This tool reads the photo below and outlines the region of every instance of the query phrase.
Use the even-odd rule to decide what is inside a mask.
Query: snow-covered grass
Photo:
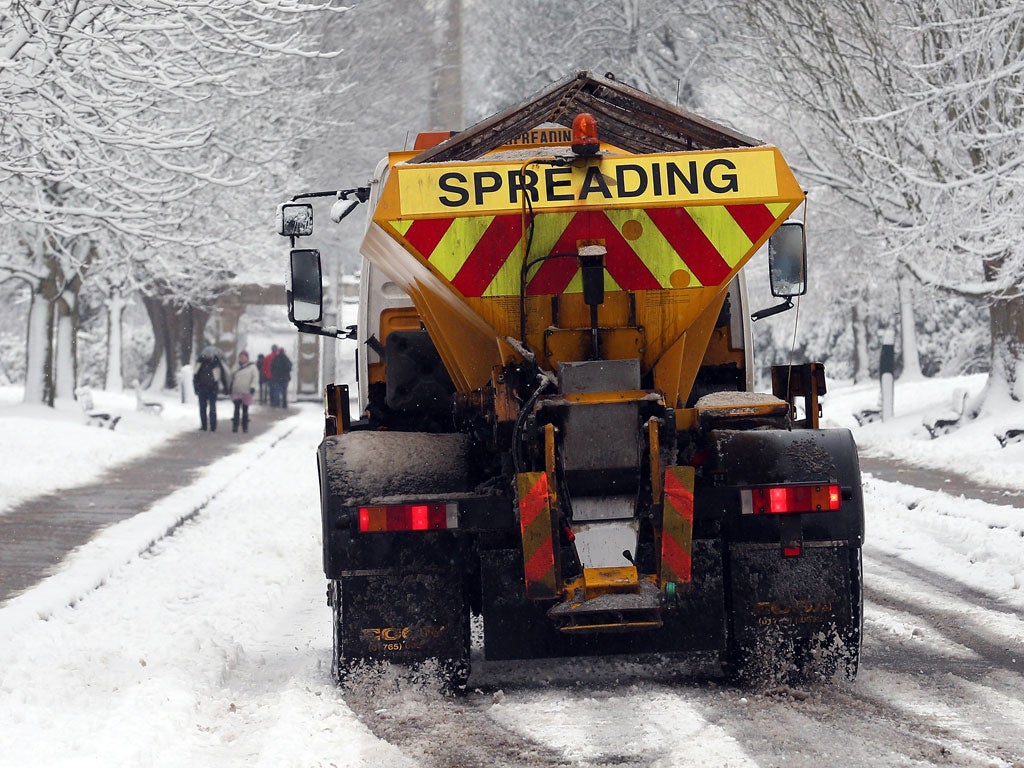
[[[0,514],[26,498],[59,489],[81,485],[96,478],[106,469],[148,452],[172,435],[184,430],[195,429],[198,424],[197,406],[193,403],[181,403],[181,397],[147,392],[144,399],[161,403],[164,409],[158,414],[139,410],[134,390],[123,393],[92,392],[94,411],[101,411],[119,419],[114,430],[90,425],[80,402],[70,399],[57,399],[54,408],[22,404],[22,388],[0,386],[0,460],[4,469],[0,474]]]

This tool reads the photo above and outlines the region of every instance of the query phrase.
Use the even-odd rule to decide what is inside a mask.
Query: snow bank
[[[880,388],[877,382],[848,386],[830,384],[830,391],[823,400],[823,426],[843,426],[851,428],[860,450],[869,455],[893,458],[916,466],[946,470],[970,477],[979,482],[997,487],[1024,489],[1024,441],[1002,447],[995,436],[1013,428],[1024,428],[1024,404],[1010,401],[991,402],[977,419],[966,422],[956,430],[931,440],[923,424],[951,411],[954,393],[961,389],[968,390],[971,399],[977,397],[985,386],[986,375],[979,374],[945,379],[931,379],[895,384],[894,417],[886,422],[876,421],[859,427],[853,414],[878,406]]]

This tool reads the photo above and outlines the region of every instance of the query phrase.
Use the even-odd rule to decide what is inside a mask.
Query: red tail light
[[[742,510],[743,514],[782,514],[827,511],[838,511],[841,506],[841,488],[837,485],[791,485],[754,488],[741,491]]]
[[[600,147],[596,118],[591,113],[580,113],[573,120],[571,148],[575,154],[584,156],[596,154]]]
[[[440,530],[458,527],[457,504],[432,503],[428,504],[408,504],[359,507],[359,531],[363,533]]]

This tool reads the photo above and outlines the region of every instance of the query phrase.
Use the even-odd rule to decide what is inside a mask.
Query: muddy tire
[[[344,684],[351,667],[351,659],[346,658],[342,643],[343,632],[342,627],[341,604],[341,582],[337,580],[331,580],[328,587],[328,600],[332,613],[332,634],[333,638],[332,647],[331,676],[338,685]]]

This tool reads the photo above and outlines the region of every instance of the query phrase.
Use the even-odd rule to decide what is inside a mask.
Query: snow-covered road
[[[1024,519],[1021,512],[868,479],[868,542],[865,548],[866,622],[861,674],[856,683],[799,690],[746,691],[722,685],[698,670],[610,661],[543,661],[520,665],[479,664],[470,681],[471,694],[447,700],[429,682],[411,681],[389,672],[364,676],[348,691],[338,691],[329,678],[330,623],[321,571],[314,447],[319,440],[320,420],[310,412],[277,425],[273,432],[209,471],[204,482],[221,481],[199,513],[139,556],[126,558],[123,542],[135,534],[141,552],[148,542],[145,524],[136,521],[138,534],[110,532],[79,553],[63,574],[0,609],[0,766],[395,766],[809,766],[1024,766]],[[163,508],[195,504],[195,488]],[[81,598],[71,607],[61,607],[61,595]]]

